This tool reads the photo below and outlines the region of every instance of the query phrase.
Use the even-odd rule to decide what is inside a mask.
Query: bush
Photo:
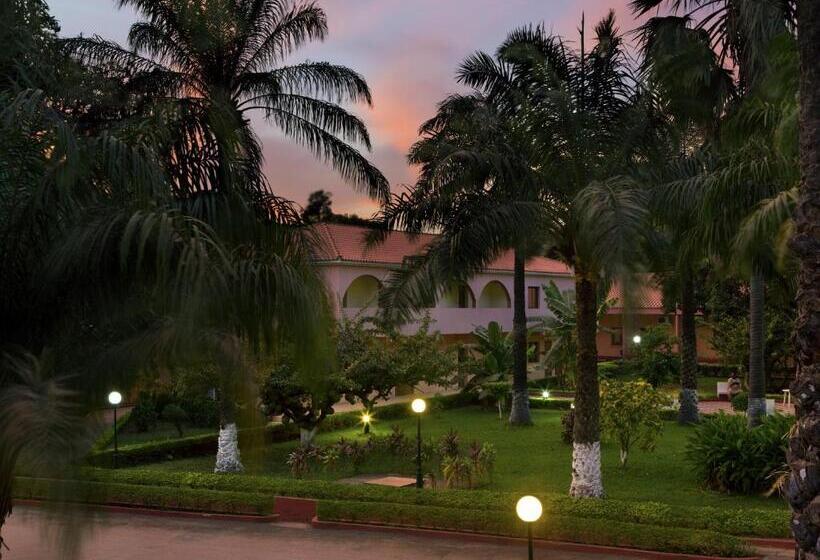
[[[134,426],[137,431],[142,433],[154,429],[158,419],[158,412],[155,398],[152,394],[145,392],[141,392],[130,416],[130,423]]]
[[[626,372],[639,376],[656,388],[678,377],[679,359],[672,351],[673,339],[668,328],[661,326],[655,326],[641,331],[641,344],[631,344],[630,349],[632,355],[625,361],[624,366]]]
[[[773,484],[773,477],[786,461],[787,436],[794,422],[793,417],[781,415],[766,416],[759,427],[748,429],[746,418],[741,415],[727,415],[721,413],[702,421],[695,429],[687,444],[686,454],[696,471],[698,478],[708,487],[719,491],[751,494],[763,492]]]
[[[172,403],[165,406],[162,412],[162,417],[164,420],[173,424],[177,430],[180,438],[184,437],[183,428],[183,424],[188,421],[188,417],[184,410],[178,405]]]
[[[731,401],[731,405],[733,410],[739,412],[745,412],[748,408],[748,394],[744,392],[741,392],[732,397]]]
[[[663,420],[662,413],[664,406],[668,404],[666,397],[646,382],[642,381],[621,382],[617,381],[602,381],[601,386],[601,422],[604,432],[616,440],[620,448],[620,462],[622,467],[626,466],[630,450],[636,445],[647,451],[652,451],[663,430]]]
[[[192,426],[204,428],[217,428],[219,425],[219,414],[217,402],[213,399],[206,396],[190,396],[192,397],[181,398],[177,403],[185,412]]]
[[[730,557],[751,556],[751,551],[748,545],[738,538],[711,531],[644,525],[613,520],[582,519],[549,513],[533,524],[533,537],[551,540],[635,548],[647,550]],[[383,503],[365,503],[345,501],[319,501],[317,514],[320,520],[359,522],[485,533],[520,537],[526,532],[522,523],[516,519],[512,508],[503,512],[473,509],[467,510],[448,507],[440,507]]]
[[[598,375],[600,380],[611,380],[624,374],[624,367],[621,362],[610,361],[606,362],[598,362]]]
[[[351,485],[319,480],[299,480],[261,476],[163,471],[148,469],[117,470],[84,468],[76,475],[90,481],[217,490],[225,490],[328,500],[387,503],[444,507],[459,510],[513,511],[520,494],[483,490],[436,492],[418,492],[414,489],[380,487],[367,485]],[[614,500],[576,499],[557,494],[538,495],[549,514],[577,517],[588,519],[609,519],[644,524],[697,529],[707,529],[737,535],[778,538],[790,537],[789,511],[782,510],[723,507],[681,506],[651,502],[634,502]]]

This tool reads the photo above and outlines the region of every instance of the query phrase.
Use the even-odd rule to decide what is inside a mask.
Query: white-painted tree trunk
[[[302,447],[308,447],[311,445],[315,435],[317,433],[318,427],[314,427],[309,430],[304,428],[300,428],[300,443]]]
[[[603,489],[601,473],[601,462],[600,441],[592,443],[573,443],[572,470],[572,481],[569,494],[574,497],[603,497]]]
[[[239,449],[237,428],[235,422],[221,426],[218,438],[218,446],[214,471],[216,473],[232,473],[241,472],[245,469],[241,462]]]

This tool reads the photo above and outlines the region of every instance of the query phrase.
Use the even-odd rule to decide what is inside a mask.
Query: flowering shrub
[[[663,430],[663,408],[669,405],[669,399],[645,381],[601,381],[601,421],[604,432],[617,441],[620,447],[620,460],[622,468],[626,466],[630,450],[636,445],[647,451],[652,451]]]

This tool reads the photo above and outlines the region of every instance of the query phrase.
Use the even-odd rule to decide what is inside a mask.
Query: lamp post
[[[638,345],[641,343],[642,339],[641,335],[639,334],[635,334],[632,339],[633,343],[637,345]]]
[[[517,501],[516,508],[516,512],[519,518],[527,524],[528,546],[528,559],[533,560],[532,523],[538,520],[542,514],[542,504],[535,496],[524,496]]]
[[[417,414],[417,465],[416,488],[422,489],[424,485],[422,469],[422,451],[421,428],[421,415],[426,409],[426,402],[420,398],[412,400],[411,407],[412,411]]]
[[[118,445],[117,438],[117,409],[122,400],[122,395],[117,391],[111,391],[108,396],[108,402],[113,406],[113,441],[114,445],[113,466],[116,470],[117,466]]]
[[[372,417],[370,413],[364,412],[361,417],[361,421],[363,425],[363,432],[366,434],[370,433],[370,426],[372,422]]]
[[[542,391],[541,396],[545,399],[549,399],[550,395],[550,394],[549,390],[546,389]]]

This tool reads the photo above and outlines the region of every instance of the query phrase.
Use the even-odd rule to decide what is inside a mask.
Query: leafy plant
[[[180,438],[184,437],[183,428],[184,423],[188,421],[188,417],[185,411],[177,404],[170,403],[165,406],[162,411],[162,419],[173,424],[177,430]]]
[[[748,407],[748,394],[744,392],[741,392],[732,397],[731,402],[732,409],[737,412],[745,412]]]
[[[437,448],[438,455],[444,458],[459,456],[461,454],[460,443],[460,437],[457,431],[450,429],[447,433],[441,436],[438,441]]]
[[[445,483],[447,488],[468,488],[472,487],[473,473],[473,466],[468,458],[458,455],[452,455],[443,457],[442,464],[442,474],[444,475]]]
[[[130,421],[138,432],[146,432],[155,428],[159,415],[157,409],[155,400],[152,394],[145,392],[141,392],[134,407],[131,412]]]
[[[289,454],[286,460],[286,464],[290,467],[292,476],[296,478],[301,478],[310,471],[310,463],[319,456],[317,448],[310,446],[299,446]]]
[[[603,431],[616,440],[620,448],[620,462],[622,467],[626,467],[630,450],[636,445],[647,451],[653,450],[663,430],[663,407],[669,404],[668,399],[660,392],[644,381],[621,382],[617,381],[602,381],[601,386],[601,418]]]
[[[499,419],[503,418],[503,412],[506,407],[507,402],[510,396],[512,388],[510,383],[506,382],[492,382],[483,384],[479,393],[479,398],[482,399],[487,398],[495,402],[498,410]]]
[[[766,416],[758,427],[748,428],[745,416],[720,413],[702,421],[695,429],[687,443],[686,454],[698,477],[707,487],[721,492],[751,494],[763,492],[772,485],[772,481],[785,462],[788,443],[787,437],[794,423],[793,417],[782,415]]]
[[[670,334],[668,328],[661,326],[653,326],[641,331],[641,344],[631,344],[630,349],[630,357],[624,362],[627,370],[639,376],[656,388],[678,377],[679,360],[672,350],[674,339]]]

